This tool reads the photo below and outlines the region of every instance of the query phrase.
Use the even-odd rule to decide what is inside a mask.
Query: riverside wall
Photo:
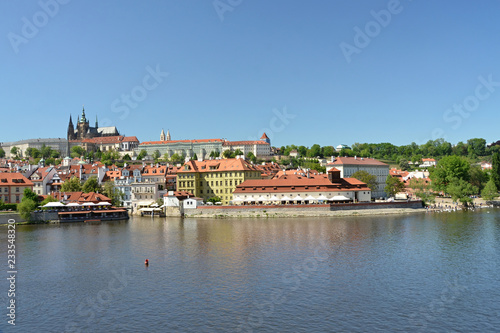
[[[184,217],[205,217],[209,218],[218,217],[277,217],[338,216],[361,215],[400,214],[420,212],[424,212],[421,201],[411,201],[409,202],[371,203],[346,204],[306,205],[263,205],[241,206],[204,206],[193,209],[184,209]]]

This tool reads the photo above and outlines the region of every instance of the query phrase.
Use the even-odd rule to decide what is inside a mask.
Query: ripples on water
[[[489,332],[500,330],[499,252],[500,226],[500,210],[484,210],[480,212],[371,217],[269,219],[155,219],[135,217],[128,221],[93,225],[79,224],[28,226],[18,226],[16,243],[18,264],[17,323],[15,329],[7,327],[5,316],[0,327],[4,332],[235,332],[298,332]],[[6,230],[0,237],[2,252],[6,258]],[[3,304],[6,304],[7,282],[0,283]],[[151,265],[146,268],[143,263],[147,257]]]

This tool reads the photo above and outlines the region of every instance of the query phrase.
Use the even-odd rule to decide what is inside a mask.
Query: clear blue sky
[[[453,143],[481,136],[489,142],[499,140],[500,82],[500,19],[500,0],[466,1],[385,1],[361,1],[219,0],[219,13],[211,0],[91,1],[65,0],[55,8],[53,0],[40,0],[51,5],[44,10],[38,1],[9,0],[0,2],[1,109],[0,142],[32,138],[65,137],[70,114],[75,118],[84,106],[92,125],[97,114],[101,125],[115,125],[123,135],[136,135],[140,141],[158,140],[162,128],[170,130],[173,139],[226,138],[230,140],[245,140],[259,137],[264,129],[269,132],[273,145],[299,144],[309,146],[315,143],[326,145],[351,144],[355,142],[391,142],[399,145],[443,137]],[[372,36],[368,44],[356,31],[356,27]],[[453,105],[467,103],[467,109],[453,111]],[[372,12],[382,12],[378,24]],[[159,71],[156,81],[149,71]],[[480,79],[494,81],[486,86]],[[125,95],[135,95],[127,103]]]

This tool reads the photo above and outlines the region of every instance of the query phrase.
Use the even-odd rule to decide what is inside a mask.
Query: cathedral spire
[[[84,106],[83,106],[81,118],[79,122],[83,122],[81,123],[87,122],[85,114]]]
[[[171,141],[171,138],[169,130],[167,130],[166,140],[169,141]]]
[[[160,136],[160,140],[163,141],[165,141],[165,133],[163,129],[162,130]]]

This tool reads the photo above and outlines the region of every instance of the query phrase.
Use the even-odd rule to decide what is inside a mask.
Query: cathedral
[[[98,126],[97,116],[96,115],[95,127],[91,127],[88,120],[85,115],[85,111],[83,107],[82,113],[77,122],[76,127],[73,124],[71,116],[70,117],[67,134],[67,140],[80,140],[98,137],[114,136],[118,136],[120,135],[118,131],[115,126],[103,127]]]

